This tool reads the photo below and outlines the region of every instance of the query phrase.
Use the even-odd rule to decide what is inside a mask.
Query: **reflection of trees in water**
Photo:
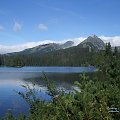
[[[73,74],[69,73],[71,74],[67,73],[69,74],[63,73],[45,73],[48,79],[53,81],[57,87],[63,87],[65,89],[69,90],[73,89],[74,82],[79,80],[80,78],[79,79],[80,74],[72,73]],[[42,75],[40,75],[40,77],[29,78],[25,79],[24,80],[28,82],[32,82],[33,84],[37,84],[44,87],[45,85],[46,87],[46,84],[42,77]],[[92,78],[96,75],[98,74],[96,73],[87,73],[87,75],[91,78]]]
[[[79,74],[71,74],[57,73],[46,73],[46,75],[48,79],[53,81],[57,87],[62,87],[66,89],[72,89],[72,87],[75,81],[77,81],[79,77]],[[46,84],[42,77],[42,74],[41,77],[32,78],[28,79],[23,79],[28,82],[32,82],[32,83],[41,85],[46,86]]]

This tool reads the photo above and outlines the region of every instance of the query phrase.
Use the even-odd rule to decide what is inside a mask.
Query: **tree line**
[[[44,54],[42,54],[42,55],[38,53],[34,54],[26,55],[8,55],[10,54],[6,55],[1,55],[0,58],[0,65],[3,66],[85,66],[92,65],[94,60],[94,55],[97,53],[93,51],[94,52],[89,52],[89,48],[83,48],[76,46],[78,47],[73,47],[66,49],[59,50],[52,52]]]

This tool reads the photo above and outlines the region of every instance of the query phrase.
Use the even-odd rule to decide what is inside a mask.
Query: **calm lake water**
[[[50,100],[50,95],[49,97],[46,93],[46,86],[44,82],[41,78],[43,74],[42,72],[45,72],[46,76],[50,79],[54,80],[56,85],[61,88],[61,87],[67,90],[72,90],[73,88],[73,83],[79,79],[79,73],[84,72],[94,72],[96,68],[92,67],[24,67],[20,68],[4,67],[0,67],[0,116],[4,116],[4,115],[7,111],[11,111],[13,114],[17,116],[20,113],[28,114],[29,106],[26,101],[17,94],[18,91],[23,92],[26,90],[21,86],[24,85],[29,85],[30,87],[34,86],[31,84],[34,82],[36,84],[35,87],[37,90],[40,90],[39,95],[42,101],[43,99],[47,101]]]

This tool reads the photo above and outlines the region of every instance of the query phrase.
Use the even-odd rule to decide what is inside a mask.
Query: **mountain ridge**
[[[74,44],[74,42],[72,41],[68,41],[62,44],[54,43],[52,43],[44,44],[40,45],[30,48],[26,49],[22,51],[18,52],[7,53],[7,55],[17,55],[15,54],[22,55],[26,55],[35,54],[40,53],[38,54],[43,54],[58,50],[63,49],[65,49],[73,46]]]
[[[32,48],[29,48],[19,52],[8,53],[7,55],[28,55],[35,54],[33,55],[37,54],[35,55],[39,54],[40,55],[52,52],[63,49],[66,49],[74,46],[74,42],[72,41],[68,41],[62,44],[54,43],[50,43],[36,46]],[[95,35],[91,36],[90,36],[79,44],[77,46],[81,48],[87,48],[87,47],[89,48],[89,52],[94,51],[104,50],[105,48],[105,44],[100,38]]]

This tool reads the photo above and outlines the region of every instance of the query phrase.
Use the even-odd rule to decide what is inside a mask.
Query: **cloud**
[[[0,31],[3,31],[4,28],[1,24],[0,27]]]
[[[74,42],[74,46],[75,46],[79,44],[87,38],[85,37],[77,37],[79,38],[75,38],[64,40],[67,41],[73,41]]]
[[[21,31],[22,27],[22,26],[19,22],[15,22],[13,27],[13,31],[16,32],[17,32]]]
[[[40,24],[37,26],[38,30],[44,30],[44,31],[48,30],[48,26],[45,24]]]
[[[100,36],[101,39],[106,43],[106,42],[110,42],[112,46],[120,46],[120,36],[112,36],[114,37],[106,36],[108,37],[104,36]]]
[[[53,43],[56,41],[48,40],[43,40],[45,41],[31,42],[25,43],[23,44],[10,46],[4,45],[0,45],[0,53],[2,54],[14,52],[18,52],[28,48],[30,48],[40,45],[49,43]]]

